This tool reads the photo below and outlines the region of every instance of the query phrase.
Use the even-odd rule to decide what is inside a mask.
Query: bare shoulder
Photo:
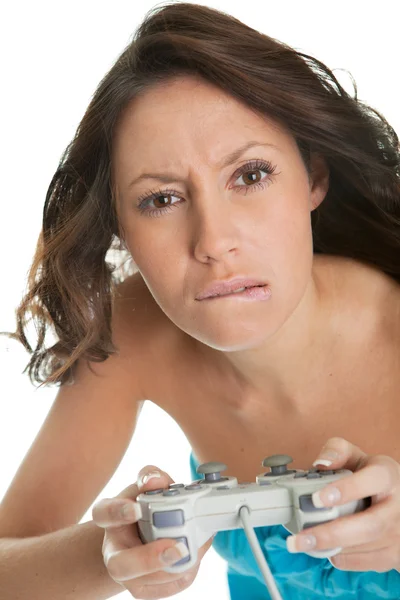
[[[145,296],[144,283],[139,274],[135,273],[116,286],[112,300],[111,335],[116,351],[103,362],[90,362],[80,358],[75,366],[73,381],[73,387],[77,389],[84,389],[86,385],[93,387],[97,378],[101,386],[107,381],[117,389],[122,386],[129,391],[129,399],[134,402],[142,400],[141,385],[141,376],[143,357],[143,346],[146,342],[144,338],[146,332],[150,335],[148,324],[149,320],[144,318],[147,309]]]
[[[400,330],[400,283],[394,278],[375,266],[354,261],[359,278],[356,282],[361,293],[361,301],[366,306],[371,306],[371,312],[375,315],[378,328],[391,339],[395,339],[399,340]]]
[[[347,257],[324,255],[319,255],[317,259],[319,264],[323,269],[326,267],[331,269],[332,277],[330,281],[334,279],[338,292],[343,295],[343,306],[347,307],[347,313],[352,322],[362,322],[364,328],[369,328],[374,338],[377,334],[384,343],[400,348],[400,283],[393,277],[382,271],[379,267]]]
[[[154,364],[158,364],[160,370],[159,359],[167,348],[170,356],[180,353],[183,345],[188,344],[189,337],[168,318],[154,299],[140,273],[137,272],[127,278],[118,288],[115,300],[115,307],[113,325],[113,341],[128,362],[133,361],[141,370],[140,388],[141,398],[148,398],[148,387],[149,367],[152,367],[154,373]]]

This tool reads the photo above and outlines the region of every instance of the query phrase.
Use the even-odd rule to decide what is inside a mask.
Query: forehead
[[[154,161],[157,167],[181,169],[187,160],[201,162],[213,166],[220,163],[223,157],[248,141],[255,139],[273,144],[289,152],[297,149],[292,137],[286,128],[276,120],[264,116],[217,87],[197,77],[186,76],[157,84],[133,100],[124,110],[119,119],[114,132],[113,145],[113,164],[117,175],[129,170],[132,176],[132,168],[137,174]]]

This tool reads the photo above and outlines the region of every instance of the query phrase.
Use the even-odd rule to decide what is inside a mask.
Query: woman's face
[[[243,104],[201,79],[187,76],[159,85],[133,101],[122,115],[115,132],[112,163],[118,217],[124,229],[126,246],[156,302],[174,324],[189,335],[218,350],[229,351],[259,346],[277,331],[293,312],[305,293],[311,279],[313,254],[310,212],[324,199],[328,185],[328,176],[323,164],[315,168],[316,178],[310,180],[293,137],[280,125],[257,114]],[[271,295],[267,301],[244,301],[231,295],[211,301],[196,300],[196,296],[215,280],[225,280],[238,276],[251,277],[269,284]],[[224,166],[229,154],[254,140],[258,144],[250,147]],[[153,176],[137,179],[145,173]],[[267,173],[270,164],[274,173]],[[237,172],[248,163],[242,173]]]

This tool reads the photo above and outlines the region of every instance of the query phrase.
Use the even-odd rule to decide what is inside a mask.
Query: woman
[[[1,588],[20,597],[64,598],[73,592],[86,599],[111,597],[125,588],[136,598],[166,598],[192,583],[200,565],[181,575],[162,570],[182,556],[169,539],[142,545],[135,524],[139,515],[135,498],[140,491],[168,486],[173,480],[156,465],[145,466],[138,480],[114,499],[103,499],[93,507],[93,522],[76,525],[114,472],[130,441],[143,402],[147,397],[167,411],[181,427],[192,445],[191,466],[194,478],[197,464],[217,459],[230,467],[223,474],[254,481],[264,456],[285,452],[293,457],[292,468],[350,468],[354,475],[321,493],[315,504],[334,503],[324,495],[335,487],[341,494],[337,503],[371,495],[373,504],[365,512],[312,528],[293,538],[282,526],[257,528],[258,540],[285,599],[400,597],[400,450],[398,445],[400,336],[400,215],[399,152],[397,135],[380,114],[346,93],[326,66],[216,10],[192,4],[171,4],[147,16],[134,39],[101,82],[51,182],[44,207],[43,227],[30,273],[28,293],[18,309],[16,336],[33,355],[28,367],[32,380],[62,384],[48,417],[3,500],[0,515],[0,550],[7,559],[7,572],[0,572]],[[227,560],[231,598],[270,598],[241,529],[217,534],[213,545]],[[105,259],[115,242],[133,259],[134,271],[123,271],[121,278]],[[39,340],[34,352],[24,334],[28,311],[38,320]],[[301,551],[341,546],[343,551],[331,559],[314,559]],[[45,350],[44,334],[52,324],[60,341]],[[122,504],[131,509],[126,522],[120,517]],[[211,540],[199,552],[200,561]]]

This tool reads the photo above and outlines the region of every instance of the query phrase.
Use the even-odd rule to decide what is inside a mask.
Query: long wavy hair
[[[111,320],[116,286],[137,269],[123,242],[123,234],[117,219],[111,170],[113,133],[119,116],[131,100],[158,84],[186,74],[200,76],[266,117],[276,119],[286,125],[294,137],[309,175],[310,153],[316,151],[325,158],[330,171],[330,187],[324,200],[311,214],[314,252],[350,257],[374,265],[400,283],[400,149],[397,133],[378,111],[357,99],[357,88],[353,78],[354,98],[345,91],[329,68],[320,61],[258,31],[223,12],[199,4],[167,2],[150,10],[117,60],[98,85],[73,139],[65,149],[48,188],[44,205],[42,226],[28,276],[26,293],[16,311],[16,333],[1,332],[21,342],[32,355],[23,373],[29,370],[30,381],[44,385],[73,383],[74,366],[80,358],[100,363],[119,350],[112,342]],[[38,340],[33,350],[24,332],[31,319],[35,325]],[[45,348],[45,332],[55,333],[56,341],[51,347]],[[118,265],[109,261],[117,258]]]

